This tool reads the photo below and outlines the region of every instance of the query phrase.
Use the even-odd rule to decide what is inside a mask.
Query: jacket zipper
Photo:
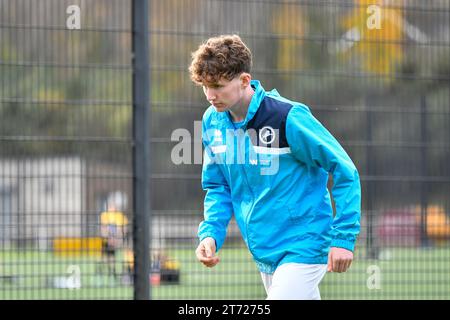
[[[252,203],[247,215],[245,219],[246,233],[247,238],[248,248],[252,255],[255,256],[255,255],[252,250],[250,242],[248,227],[251,213],[252,212],[255,205],[255,196],[253,191],[249,184],[247,175],[246,171],[244,167],[240,167],[241,170],[243,174],[247,187],[250,191],[251,195],[251,199]],[[245,167],[245,161],[247,157],[245,146],[246,145],[245,136],[246,130],[244,130],[244,165]],[[234,136],[237,129],[232,121],[228,118],[232,125],[234,130]],[[240,146],[238,143],[238,151],[240,151]]]

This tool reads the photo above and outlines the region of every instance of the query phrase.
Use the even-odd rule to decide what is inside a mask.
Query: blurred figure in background
[[[112,275],[117,278],[116,261],[116,256],[119,249],[123,248],[126,241],[127,236],[128,220],[124,213],[116,209],[115,205],[109,203],[107,210],[101,213],[100,218],[100,232],[102,239],[102,272],[106,265],[108,275]]]

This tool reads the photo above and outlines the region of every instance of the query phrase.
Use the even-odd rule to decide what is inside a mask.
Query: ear
[[[243,89],[247,88],[250,84],[251,80],[251,75],[249,73],[245,73],[245,72],[240,75],[240,79],[241,85]]]

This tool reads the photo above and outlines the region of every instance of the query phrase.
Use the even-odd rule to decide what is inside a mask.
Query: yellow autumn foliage
[[[305,33],[305,20],[303,12],[300,7],[295,5],[284,4],[278,6],[272,17],[271,24],[271,28],[275,34],[279,35],[276,48],[277,52],[276,67],[279,70],[293,70],[300,69],[303,65],[303,61],[301,51],[301,46],[303,42],[302,38]]]
[[[403,61],[403,54],[401,42],[403,38],[403,16],[401,8],[404,0],[394,0],[388,1],[384,0],[355,0],[355,6],[351,13],[343,20],[343,25],[346,29],[357,28],[360,34],[360,41],[356,42],[352,51],[361,57],[362,65],[363,69],[370,72],[380,74],[391,74],[395,70],[395,66]],[[373,19],[379,18],[379,25],[374,27]]]

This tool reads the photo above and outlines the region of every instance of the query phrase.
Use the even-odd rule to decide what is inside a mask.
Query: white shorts
[[[267,295],[267,300],[320,300],[319,284],[326,273],[327,269],[327,264],[312,264],[290,263],[285,263],[278,267],[273,274],[260,273],[262,278]]]

